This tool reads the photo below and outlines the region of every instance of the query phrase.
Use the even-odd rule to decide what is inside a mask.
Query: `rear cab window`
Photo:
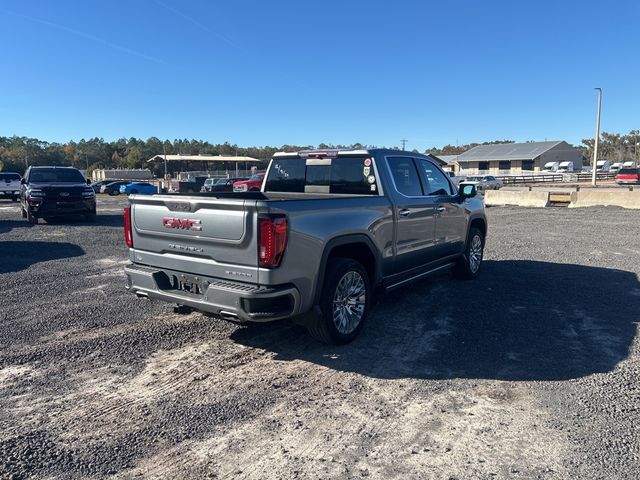
[[[308,193],[324,193],[354,195],[378,195],[378,184],[374,171],[372,158],[368,156],[336,156],[334,157],[318,157],[274,158],[265,184],[265,192]]]

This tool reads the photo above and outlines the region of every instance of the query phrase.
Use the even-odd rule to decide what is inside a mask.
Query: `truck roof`
[[[427,158],[434,158],[430,155],[407,151],[385,148],[371,148],[367,149],[310,149],[291,152],[277,152],[273,154],[273,158],[284,157],[301,157],[318,156],[331,157],[340,156],[363,155],[388,154],[400,155],[419,156]]]

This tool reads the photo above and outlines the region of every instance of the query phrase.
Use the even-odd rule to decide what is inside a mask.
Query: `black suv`
[[[51,166],[44,167],[36,166],[28,168],[22,180],[19,194],[22,208],[22,216],[32,223],[37,223],[39,218],[47,219],[53,217],[79,214],[84,216],[87,221],[94,221],[96,216],[96,203],[95,192],[88,184],[81,172],[75,168]]]

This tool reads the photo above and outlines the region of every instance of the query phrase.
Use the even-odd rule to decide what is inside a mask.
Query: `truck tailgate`
[[[256,200],[185,197],[166,195],[143,196],[135,195],[130,200],[133,239],[132,260],[139,264],[191,273],[254,283],[258,282],[258,257],[256,228],[257,220]]]

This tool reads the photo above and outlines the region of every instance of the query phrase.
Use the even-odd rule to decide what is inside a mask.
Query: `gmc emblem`
[[[165,217],[162,219],[163,227],[171,229],[179,229],[197,231],[202,231],[202,224],[201,220],[197,219],[184,219],[169,217]]]

